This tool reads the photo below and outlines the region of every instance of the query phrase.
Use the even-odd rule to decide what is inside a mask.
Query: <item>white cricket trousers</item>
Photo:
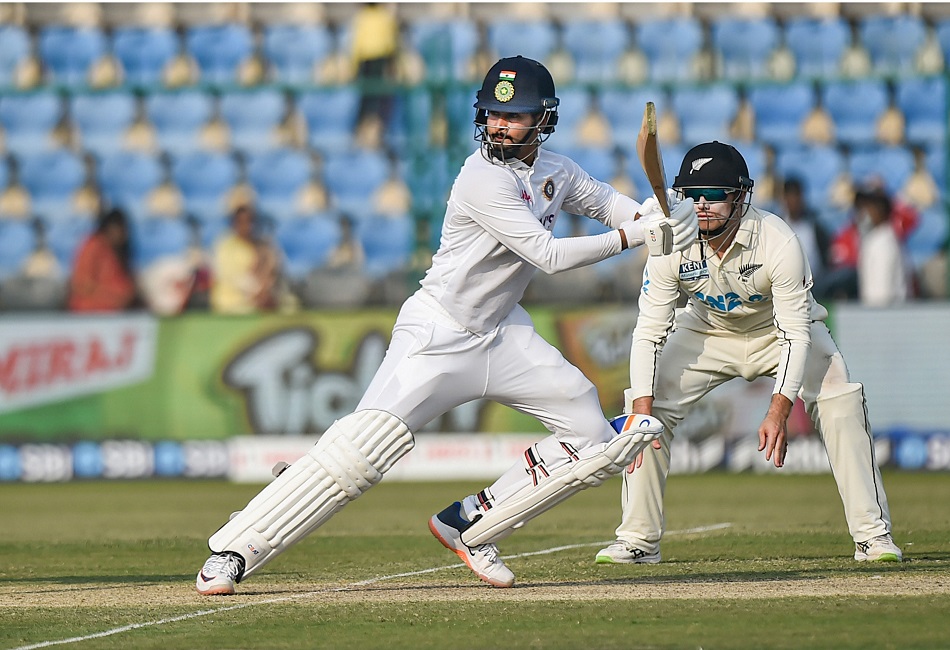
[[[532,482],[530,464],[543,457],[545,472],[571,461],[571,452],[610,440],[615,433],[603,414],[595,386],[555,348],[537,333],[527,312],[519,305],[492,331],[478,335],[471,333],[450,317],[425,290],[419,290],[405,302],[397,318],[390,345],[380,366],[356,409],[381,409],[402,419],[412,431],[417,431],[432,420],[459,405],[480,398],[492,400],[537,418],[553,435],[532,446],[539,451],[513,466],[485,493],[485,498],[500,501]]]
[[[616,531],[617,537],[648,553],[657,552],[664,529],[663,495],[670,466],[670,446],[674,429],[697,401],[717,386],[738,376],[750,381],[760,376],[775,377],[780,355],[780,345],[772,327],[752,333],[713,336],[686,329],[676,329],[670,334],[658,361],[653,413],[665,426],[660,449],[646,447],[642,467],[624,473],[622,496],[623,519]],[[845,362],[823,321],[811,324],[812,345],[806,364],[800,396],[823,441],[843,505],[850,534],[857,543],[891,531],[890,515],[868,423],[863,387],[860,383],[851,383]]]

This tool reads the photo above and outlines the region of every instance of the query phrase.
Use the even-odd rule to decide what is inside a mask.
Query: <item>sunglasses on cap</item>
[[[731,190],[720,188],[684,188],[682,192],[684,196],[698,202],[700,199],[704,199],[709,203],[726,201]]]

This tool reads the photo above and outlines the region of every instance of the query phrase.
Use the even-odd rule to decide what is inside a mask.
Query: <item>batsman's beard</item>
[[[495,134],[490,134],[485,126],[480,138],[483,144],[482,153],[490,162],[499,162],[503,164],[509,164],[515,161],[522,161],[531,156],[540,146],[542,139],[538,126],[525,129],[524,141],[516,142],[510,135],[507,128],[500,126]]]

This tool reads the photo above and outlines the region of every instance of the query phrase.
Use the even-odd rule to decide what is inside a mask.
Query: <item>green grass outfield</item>
[[[193,591],[194,576],[207,555],[206,538],[232,511],[241,508],[260,487],[212,482],[109,482],[0,486],[0,650],[29,647],[88,648],[343,648],[349,650],[412,648],[466,649],[505,648],[950,648],[950,474],[885,473],[897,541],[906,551],[902,565],[856,564],[834,482],[830,476],[723,474],[672,477],[668,489],[667,535],[661,565],[594,565],[593,557],[601,542],[611,539],[619,517],[619,478],[578,495],[532,522],[500,545],[518,579],[514,589],[494,589],[480,582],[430,535],[425,524],[432,513],[483,484],[383,483],[241,586],[236,597],[201,598]]]

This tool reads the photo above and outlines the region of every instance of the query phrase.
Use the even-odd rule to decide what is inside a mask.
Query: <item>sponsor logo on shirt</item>
[[[703,261],[687,261],[680,264],[679,271],[679,277],[681,281],[704,279],[709,277],[707,264],[704,259]]]
[[[526,203],[530,205],[532,202],[532,198],[531,196],[526,190],[522,189],[521,197]]]
[[[693,294],[693,298],[706,305],[711,309],[726,313],[743,305],[744,300],[737,294],[730,292],[725,295],[715,296],[708,296],[698,291]],[[757,294],[749,297],[745,302],[754,303],[764,300],[764,296]]]

